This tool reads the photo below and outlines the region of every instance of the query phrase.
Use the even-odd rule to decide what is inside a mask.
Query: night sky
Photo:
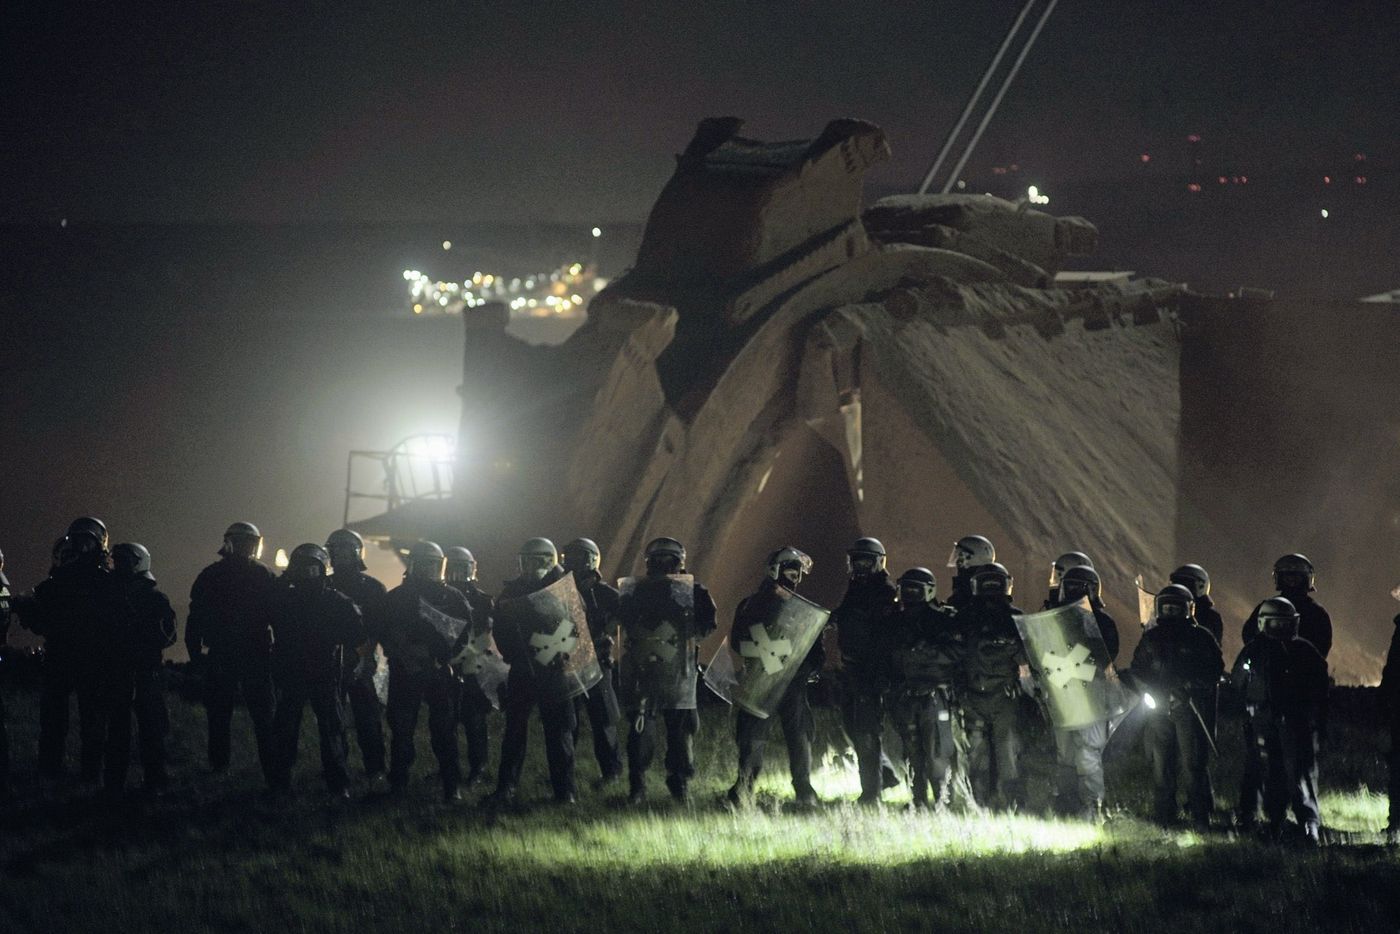
[[[4,5],[0,138],[4,138],[0,221],[157,221],[532,220],[590,222],[641,219],[700,116],[741,114],[760,138],[810,137],[832,116],[858,116],[883,125],[896,155],[872,180],[889,190],[915,185],[1018,9],[1020,2],[598,3],[73,3],[16,1]],[[1377,2],[1066,2],[1055,12],[969,170],[998,161],[1022,163],[1048,190],[1087,179],[1110,179],[1136,170],[1138,154],[1176,151],[1187,133],[1201,134],[1215,157],[1261,176],[1334,164],[1358,152],[1393,161],[1400,143],[1400,4]]]

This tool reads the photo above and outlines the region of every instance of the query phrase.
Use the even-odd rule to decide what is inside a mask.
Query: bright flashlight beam
[[[1146,707],[1150,710],[1155,710],[1157,707],[1157,703],[1150,693],[1143,693],[1142,699]]]

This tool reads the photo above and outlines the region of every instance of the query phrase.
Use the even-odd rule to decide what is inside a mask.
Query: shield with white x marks
[[[566,575],[540,590],[515,598],[503,599],[497,604],[496,637],[506,661],[512,665],[525,667],[542,697],[556,701],[565,700],[585,692],[601,680],[602,675],[588,627],[584,604],[571,575]]]
[[[625,578],[619,581],[619,610],[623,639],[623,652],[620,670],[622,700],[630,706],[650,705],[653,709],[689,709],[696,706],[696,642],[693,625],[695,584],[692,576],[683,574],[637,578]]]
[[[743,666],[738,685],[733,694],[734,705],[757,717],[766,718],[775,711],[828,622],[829,611],[784,588],[767,585],[744,603],[733,634]]]
[[[1033,614],[1017,616],[1015,620],[1029,662],[1040,688],[1054,726],[1060,729],[1075,729],[1115,719],[1130,709],[1136,698],[1124,689],[1108,659],[1109,655],[1093,611],[1086,598],[1076,603]]]

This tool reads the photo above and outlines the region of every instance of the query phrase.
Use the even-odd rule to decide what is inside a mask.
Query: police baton
[[[1194,701],[1188,694],[1186,697],[1187,703],[1195,716],[1211,748],[1213,754],[1218,758],[1219,754],[1218,749],[1205,720]]]

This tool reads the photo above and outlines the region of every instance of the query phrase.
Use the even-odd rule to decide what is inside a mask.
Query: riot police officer
[[[504,704],[506,720],[496,789],[485,799],[488,805],[497,807],[508,805],[516,801],[527,748],[530,711],[538,704],[543,729],[546,755],[555,802],[569,805],[576,801],[574,736],[577,728],[577,713],[573,700],[548,697],[542,692],[530,664],[531,647],[503,631],[498,644],[506,661],[511,665]],[[541,537],[528,540],[519,551],[519,575],[504,585],[497,604],[521,598],[549,587],[563,579],[568,574],[558,563],[558,552],[551,540]]]
[[[906,571],[898,580],[899,608],[889,624],[893,627],[892,684],[890,693],[895,721],[898,726],[910,768],[913,807],[922,809],[930,806],[929,793],[932,788],[934,806],[945,807],[951,804],[957,776],[965,772],[965,763],[958,761],[958,696],[965,660],[965,633],[955,622],[955,611],[938,601],[936,576],[927,568],[917,567]]]
[[[1311,561],[1301,554],[1290,554],[1279,558],[1273,566],[1273,576],[1278,595],[1288,600],[1298,612],[1300,618],[1298,635],[1313,644],[1324,659],[1328,658],[1333,638],[1333,631],[1329,613],[1310,595],[1315,591],[1315,570]],[[1252,613],[1242,629],[1242,640],[1248,645],[1259,633],[1259,624],[1256,616]]]
[[[987,806],[997,799],[1004,807],[1021,803],[1022,793],[1019,764],[1020,744],[1017,721],[1021,676],[1028,662],[1014,618],[1023,612],[1012,603],[1014,581],[1007,568],[995,562],[977,567],[970,573],[970,600],[957,612],[956,625],[962,630],[966,646],[962,703],[968,742],[969,773],[977,803]]]
[[[132,689],[127,697],[136,719],[143,776],[143,790],[158,793],[168,786],[164,739],[169,731],[169,718],[164,696],[161,671],[164,650],[174,645],[177,635],[176,615],[167,596],[159,589],[151,569],[150,551],[139,543],[120,543],[111,550],[114,577],[124,585],[133,616],[129,642]]]
[[[971,578],[974,572],[979,568],[996,562],[996,551],[992,542],[982,535],[969,535],[956,540],[946,566],[955,571],[947,603],[956,610],[960,610],[972,600]]]
[[[441,547],[431,541],[419,541],[410,548],[403,582],[377,603],[371,613],[371,626],[382,644],[389,664],[387,715],[391,735],[389,781],[393,793],[405,791],[415,756],[414,737],[421,708],[426,703],[431,747],[437,760],[444,802],[460,801],[460,766],[456,734],[458,685],[449,665],[459,636],[470,629],[474,617],[462,593],[444,583],[445,557]],[[455,630],[447,633],[438,627]]]
[[[271,664],[278,696],[273,728],[275,759],[267,781],[274,792],[289,792],[296,758],[303,711],[308,703],[317,719],[322,769],[327,788],[333,797],[348,798],[347,740],[340,682],[345,657],[366,641],[361,612],[350,597],[329,585],[332,557],[322,546],[308,542],[295,548],[270,602],[269,619],[274,638]]]
[[[856,753],[861,787],[860,802],[878,805],[883,788],[887,786],[882,736],[884,721],[884,694],[889,678],[890,633],[887,626],[889,614],[894,610],[898,592],[886,569],[887,551],[878,539],[863,536],[847,550],[849,583],[841,602],[832,613],[842,664],[842,687],[841,710],[844,728]]]
[[[777,718],[781,723],[788,754],[789,770],[797,804],[802,807],[814,807],[819,802],[810,780],[815,727],[808,692],[809,683],[820,673],[825,661],[825,653],[819,637],[802,661],[777,706]],[[783,591],[794,592],[813,567],[810,557],[789,545],[769,555],[766,576],[754,594],[744,599],[737,607],[731,633],[747,633],[755,626],[763,626],[773,618],[774,603],[781,600]],[[754,783],[761,771],[772,718],[762,718],[739,708],[736,712],[736,736],[738,747],[738,778],[726,796],[731,803],[741,805],[751,801]]]
[[[383,729],[383,708],[374,683],[378,639],[369,631],[363,644],[343,654],[343,669],[340,681],[344,704],[349,708],[365,772],[372,792],[378,794],[387,790],[386,759]],[[363,538],[352,529],[343,528],[330,533],[325,544],[333,572],[329,580],[330,586],[350,599],[359,610],[366,626],[372,621],[374,607],[383,599],[387,591],[384,585],[366,572]]]
[[[458,717],[466,736],[468,772],[463,785],[470,786],[486,780],[489,757],[489,737],[488,716],[499,701],[487,696],[479,680],[469,676],[459,677],[460,687]],[[468,638],[491,637],[496,602],[480,586],[477,579],[477,562],[471,550],[461,546],[450,546],[444,550],[446,561],[446,583],[462,593],[472,611],[472,631]]]
[[[1177,797],[1178,771],[1183,768],[1188,778],[1187,800],[1189,814],[1198,829],[1208,829],[1213,800],[1209,764],[1212,743],[1203,709],[1214,704],[1215,688],[1224,669],[1220,649],[1212,635],[1194,622],[1194,598],[1190,590],[1172,583],[1157,594],[1154,603],[1154,624],[1145,630],[1133,656],[1131,678],[1143,692],[1147,716],[1143,736],[1152,768],[1154,785],[1154,819],[1167,826],[1175,822],[1179,811]]]
[[[1246,757],[1255,761],[1254,770],[1263,776],[1263,806],[1273,837],[1280,838],[1286,811],[1291,808],[1306,841],[1319,842],[1320,814],[1317,797],[1317,747],[1326,719],[1328,684],[1327,662],[1310,642],[1298,636],[1299,614],[1288,599],[1277,597],[1262,601],[1253,614],[1259,623],[1261,636],[1243,648],[1234,662],[1231,684],[1244,702],[1251,728],[1247,734],[1253,741],[1245,750]],[[1256,820],[1258,797],[1241,803],[1240,825],[1250,827]]]
[[[116,703],[128,687],[127,640],[131,624],[131,611],[123,589],[106,568],[107,552],[93,532],[79,531],[65,536],[58,567],[36,588],[20,617],[27,627],[45,638],[44,682],[40,699],[39,769],[42,777],[52,779],[61,775],[69,719],[68,698],[75,693],[78,699],[81,743],[80,774],[84,782],[103,781],[105,791],[119,792],[124,784],[130,737],[129,709]]]
[[[1058,556],[1052,564],[1049,580],[1049,590],[1047,598],[1043,605],[1043,609],[1052,609],[1061,605],[1061,583],[1065,574],[1071,569],[1078,567],[1087,567],[1093,570],[1093,564],[1090,558],[1083,552],[1069,552]]]
[[[589,719],[595,757],[600,769],[599,788],[621,779],[623,767],[622,751],[618,730],[620,711],[615,685],[616,675],[613,659],[619,607],[619,592],[603,581],[599,572],[601,552],[596,543],[586,538],[578,538],[563,546],[561,554],[563,570],[573,574],[587,613],[589,629],[603,674],[602,680],[585,694],[576,698],[577,717],[585,713]]]
[[[221,559],[203,569],[192,586],[184,641],[191,659],[205,668],[205,699],[208,721],[208,755],[211,768],[218,773],[228,769],[231,753],[231,724],[236,697],[241,692],[254,728],[260,762],[265,774],[272,764],[271,737],[274,695],[269,665],[271,642],[267,613],[275,579],[274,573],[258,560],[262,550],[262,537],[256,525],[239,521],[227,527],[219,553]]]
[[[1102,757],[1109,738],[1109,724],[1103,720],[1084,727],[1054,730],[1057,758],[1056,796],[1060,812],[1095,821],[1101,816],[1105,791]],[[1119,651],[1120,639],[1116,621],[1106,612],[1101,596],[1100,575],[1091,567],[1082,565],[1068,568],[1061,573],[1059,591],[1054,607],[1067,606],[1087,598],[1108,655],[1104,664],[1113,664]]]
[[[1172,572],[1169,578],[1170,583],[1181,585],[1192,591],[1195,601],[1195,617],[1197,623],[1211,633],[1218,643],[1223,644],[1223,621],[1210,596],[1211,582],[1209,574],[1201,565],[1187,564],[1179,567]]]
[[[707,589],[698,582],[686,583],[686,550],[678,540],[664,536],[649,543],[645,552],[646,577],[637,580],[635,589],[621,594],[619,608],[620,631],[625,639],[622,678],[624,701],[630,724],[627,745],[630,803],[639,804],[646,798],[646,775],[655,756],[658,712],[664,722],[666,735],[666,785],[674,801],[688,802],[688,784],[694,773],[693,739],[699,727],[696,692],[697,642],[716,628],[716,606]]]

